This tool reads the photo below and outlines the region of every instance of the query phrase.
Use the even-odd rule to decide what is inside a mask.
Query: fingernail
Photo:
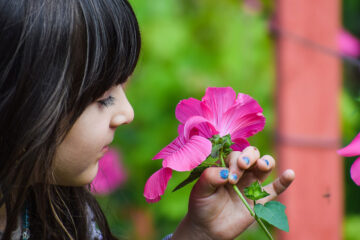
[[[264,160],[267,165],[268,167],[269,165],[269,161],[266,159],[264,159]]]
[[[227,169],[222,169],[220,172],[220,177],[223,179],[227,179],[229,174],[229,170]]]
[[[247,165],[250,163],[250,159],[249,158],[245,156],[246,157],[242,157],[242,158]]]
[[[237,174],[231,174],[230,177],[231,180],[236,181],[238,177]]]

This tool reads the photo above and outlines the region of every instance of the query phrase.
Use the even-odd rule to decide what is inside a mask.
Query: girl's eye
[[[111,96],[110,96],[106,98],[101,100],[98,100],[98,104],[99,103],[103,106],[108,107],[114,104],[114,102],[115,98]]]

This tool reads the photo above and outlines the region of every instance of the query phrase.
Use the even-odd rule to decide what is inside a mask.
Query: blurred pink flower
[[[244,5],[244,8],[247,12],[252,13],[258,13],[262,10],[263,6],[261,1],[259,0],[245,0],[243,1]]]
[[[347,56],[356,57],[360,56],[360,41],[354,36],[345,30],[343,28],[340,33],[338,37],[338,43],[339,49],[341,53],[342,54]]]
[[[338,153],[339,154],[345,157],[358,156],[360,156],[360,132],[353,140],[349,145],[337,151]],[[356,184],[360,186],[360,157],[356,159],[352,165],[350,170],[350,174],[352,179]]]
[[[99,161],[99,169],[97,174],[95,178],[92,183],[92,191],[94,194],[105,195],[112,193],[114,191],[126,181],[127,177],[126,172],[121,163],[118,152],[114,149],[110,149]]]
[[[262,113],[262,110],[258,103],[248,95],[239,93],[237,97],[235,91],[229,87],[225,88],[208,88],[205,95],[201,101],[193,98],[182,100],[177,106],[175,112],[176,117],[181,123],[178,128],[178,132],[179,136],[172,142],[158,153],[153,159],[163,159],[162,168],[153,174],[148,180],[145,186],[144,195],[148,202],[156,202],[164,192],[172,173],[171,169],[178,171],[188,171],[193,169],[203,162],[211,152],[212,144],[209,139],[214,135],[219,134],[221,138],[229,133],[232,140],[235,144],[232,146],[233,150],[241,150],[248,146],[247,138],[262,130],[265,124],[265,119]]]

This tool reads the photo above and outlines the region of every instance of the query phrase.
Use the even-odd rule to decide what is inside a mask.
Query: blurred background
[[[192,184],[174,193],[170,191],[189,174],[174,172],[166,191],[160,202],[153,204],[146,203],[143,194],[144,185],[149,176],[161,167],[161,160],[151,161],[152,157],[176,137],[178,123],[175,117],[175,107],[180,100],[191,97],[201,99],[208,86],[230,86],[237,92],[242,92],[250,95],[257,100],[262,107],[267,120],[265,129],[254,137],[249,138],[250,143],[258,147],[262,153],[275,155],[276,101],[276,53],[275,34],[271,30],[274,11],[274,0],[181,0],[130,0],[138,19],[142,35],[142,53],[136,70],[126,87],[126,92],[135,112],[135,120],[129,125],[119,127],[113,145],[120,163],[119,181],[107,191],[100,192],[97,197],[107,217],[114,234],[124,239],[159,239],[174,231],[177,225],[187,212],[188,197]],[[342,146],[347,145],[360,130],[360,67],[343,60],[342,65],[343,81],[341,91],[340,108],[342,136]],[[360,239],[360,188],[350,179],[349,169],[355,158],[343,159],[344,169],[344,202],[343,239],[351,240]],[[354,49],[360,36],[360,0],[342,0],[342,28],[350,36]],[[252,225],[239,239],[264,239],[264,234]],[[339,57],[349,55],[353,58],[359,57],[360,51],[342,52],[341,45]],[[268,181],[274,180],[275,172]]]

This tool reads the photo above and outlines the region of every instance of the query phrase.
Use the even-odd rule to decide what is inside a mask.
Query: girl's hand
[[[189,211],[173,235],[172,240],[181,239],[191,240],[216,239],[223,240],[235,238],[254,222],[253,218],[234,190],[231,184],[236,184],[241,191],[253,182],[257,180],[263,182],[267,177],[275,166],[275,160],[271,156],[267,155],[261,157],[257,148],[253,147],[248,147],[241,152],[233,151],[226,160],[229,169],[215,167],[207,168],[202,174],[199,180],[192,189],[189,202]],[[274,199],[288,187],[296,176],[292,170],[286,170],[281,176],[263,188],[271,195],[257,201],[263,204]],[[250,206],[253,207],[253,201],[248,201]]]

